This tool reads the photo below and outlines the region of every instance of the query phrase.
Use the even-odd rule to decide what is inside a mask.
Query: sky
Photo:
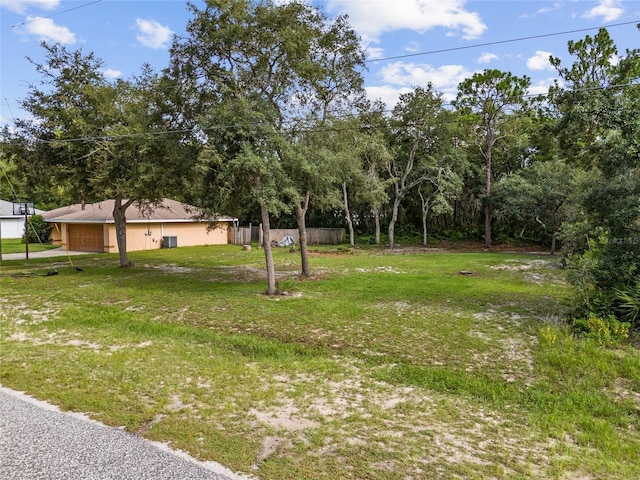
[[[566,65],[573,62],[567,51],[567,42],[595,35],[600,27],[607,27],[622,56],[626,49],[640,48],[640,0],[313,0],[314,4],[331,18],[344,12],[361,38],[367,54],[366,89],[371,100],[382,99],[391,109],[400,95],[429,82],[448,99],[454,99],[460,81],[486,69],[496,69],[531,78],[531,93],[545,93],[557,76],[548,61],[550,55],[561,58]],[[62,43],[69,49],[93,53],[104,61],[106,77],[127,78],[140,72],[141,66],[147,62],[159,71],[168,64],[170,46],[174,35],[182,35],[191,15],[184,0],[0,0],[0,125],[10,124],[13,119],[28,116],[19,106],[28,93],[28,87],[41,79],[27,57],[38,63],[45,59],[41,41]],[[202,0],[195,0],[196,6],[203,6]]]

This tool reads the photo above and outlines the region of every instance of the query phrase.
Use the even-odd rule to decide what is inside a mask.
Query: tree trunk
[[[492,164],[492,153],[493,139],[490,137],[487,142],[487,149],[485,158],[486,160],[486,192],[484,214],[485,212],[485,237],[484,248],[491,248],[492,239],[491,236],[491,186]]]
[[[310,277],[310,269],[308,256],[306,222],[306,214],[308,209],[310,196],[308,192],[307,193],[304,202],[304,206],[297,202],[296,203],[296,212],[298,225],[301,260],[301,276],[306,277]]]
[[[556,233],[554,232],[552,236],[551,250],[550,253],[551,255],[555,255],[556,251]]]
[[[121,195],[116,195],[113,212],[114,224],[116,231],[116,236],[119,255],[120,267],[129,267],[133,265],[128,258],[126,242],[126,209],[134,202],[130,199],[123,204]]]
[[[428,241],[427,220],[428,216],[428,212],[430,207],[429,202],[429,197],[426,198],[418,188],[418,193],[420,197],[421,201],[422,222],[423,230],[423,246],[427,247]]]
[[[393,204],[392,213],[391,219],[389,225],[389,249],[393,249],[395,245],[394,242],[394,234],[395,224],[397,220],[400,202],[401,201],[399,197],[396,197]]]
[[[350,247],[353,248],[355,247],[355,241],[354,234],[353,225],[349,209],[348,200],[347,187],[345,182],[342,186],[343,190],[344,206],[345,212],[345,216],[349,231],[350,239]]]
[[[489,203],[489,199],[487,197],[484,210],[485,216],[485,237],[484,248],[491,248],[492,241],[491,236],[491,208]]]
[[[427,230],[427,226],[428,208],[427,211],[423,210],[422,214],[423,234],[423,246],[427,247],[428,241]]]
[[[271,247],[270,232],[270,222],[268,209],[264,202],[260,201],[261,216],[263,232],[263,245],[265,256],[267,275],[267,279],[268,285],[266,295],[275,295],[277,292],[275,277],[275,270]]]
[[[380,244],[380,237],[381,233],[380,222],[380,214],[379,209],[374,210],[375,226],[375,244],[378,245]]]

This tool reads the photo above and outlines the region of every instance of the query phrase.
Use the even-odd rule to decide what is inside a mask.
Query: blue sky
[[[532,78],[532,93],[545,92],[556,76],[547,59],[552,54],[568,61],[567,42],[596,34],[599,27],[625,23],[608,29],[622,56],[626,49],[640,48],[640,33],[635,25],[640,22],[640,0],[315,0],[315,4],[330,16],[347,12],[352,25],[360,35],[367,50],[369,71],[365,73],[367,91],[372,99],[382,98],[391,108],[400,93],[430,81],[448,98],[455,96],[457,85],[475,72],[493,68]],[[183,0],[0,0],[0,126],[26,114],[20,108],[20,99],[25,98],[29,83],[39,80],[26,56],[40,62],[44,55],[39,41],[61,42],[71,49],[81,49],[86,53],[92,51],[105,62],[105,74],[111,77],[128,77],[139,72],[143,63],[149,63],[159,70],[166,65],[173,34],[182,34],[190,15]],[[541,35],[545,37],[489,45],[485,44]],[[393,59],[386,58],[420,53],[425,54]],[[574,33],[561,33],[584,29]]]

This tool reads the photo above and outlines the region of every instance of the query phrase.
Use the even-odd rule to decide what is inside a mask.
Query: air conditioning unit
[[[163,236],[162,239],[162,248],[177,248],[177,236]]]

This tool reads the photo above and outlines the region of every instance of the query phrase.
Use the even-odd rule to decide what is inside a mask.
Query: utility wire
[[[65,138],[46,140],[34,139],[35,143],[46,144],[74,143],[85,142],[108,141],[130,138],[152,137],[166,135],[172,135],[201,132],[206,134],[214,132],[252,127],[267,126],[276,127],[272,122],[264,121],[266,122],[254,122],[243,124],[234,124],[220,125],[208,127],[196,127],[192,129],[176,129],[116,135],[106,135],[71,138]],[[578,89],[564,90],[557,92],[550,92],[539,94],[528,94],[522,96],[526,98],[543,98],[554,94],[587,92],[599,90],[620,89],[634,87],[640,87],[640,83],[626,83],[613,85],[586,87]],[[330,127],[311,127],[307,128],[301,127],[295,130],[299,132],[305,132],[309,133],[331,131],[339,131],[358,130],[362,128],[361,126],[348,127]],[[353,118],[357,115],[345,115],[337,119],[346,119]],[[459,123],[460,119],[457,119],[447,123]],[[452,105],[449,103],[444,103],[443,106]],[[389,109],[382,112],[385,113],[391,112]],[[275,131],[268,134],[279,134]],[[378,127],[371,127],[372,130]]]
[[[408,54],[365,60],[365,63],[379,62],[419,56],[424,56],[468,49],[494,45],[510,43],[534,39],[556,36],[595,30],[602,28],[608,28],[622,26],[636,23],[640,28],[640,19],[638,20],[630,21],[596,27],[591,27],[580,29],[570,30],[510,39],[496,41],[464,46]],[[59,15],[70,11],[86,7],[104,1],[102,0],[95,0],[95,1],[57,13],[51,16]],[[21,24],[13,25],[11,28],[29,23],[29,20]],[[5,96],[5,103],[9,104]]]
[[[549,37],[577,33],[604,28],[608,28],[628,25],[636,23],[640,26],[640,20],[624,22],[597,27],[593,27],[543,34],[529,36],[495,41],[464,46],[414,53],[365,60],[365,63],[379,62],[399,59],[443,53],[481,47],[518,42],[522,41]]]
[[[62,11],[54,13],[48,16],[44,17],[40,16],[33,18],[27,20],[23,22],[18,24],[12,25],[12,28],[20,27],[42,18],[51,18],[66,13],[86,7],[95,4],[102,2],[104,0],[95,0],[95,1],[75,7]]]
[[[7,106],[9,110],[11,117],[12,120],[15,120],[11,106],[9,102],[8,101],[7,97],[5,95],[4,99]]]
[[[384,61],[428,55],[488,46],[569,34],[594,30],[602,28],[608,28],[628,25],[637,23],[640,28],[640,20],[630,21],[596,27],[592,27],[516,38],[437,50],[365,60],[366,63]],[[146,136],[153,136],[169,134],[176,134],[192,132],[192,130],[182,130],[168,130],[135,134],[117,135],[110,135],[67,139],[45,140],[39,140],[40,143],[79,142],[85,141],[108,140]],[[273,125],[269,122],[255,122],[250,124],[224,125],[202,129],[202,131],[210,131],[223,130],[261,125]],[[571,92],[638,86],[637,82],[628,84],[604,86],[573,90],[568,90]],[[89,6],[104,1],[102,0],[95,0],[95,1],[73,8],[59,12],[51,16],[58,15]],[[537,98],[549,96],[550,92],[539,94],[529,94],[523,96],[526,98]],[[5,102],[10,109],[10,104],[5,96]],[[301,129],[307,131],[315,131],[312,129]],[[392,110],[384,110],[385,114]],[[24,25],[29,21],[19,24]],[[449,102],[444,104],[451,106]]]

